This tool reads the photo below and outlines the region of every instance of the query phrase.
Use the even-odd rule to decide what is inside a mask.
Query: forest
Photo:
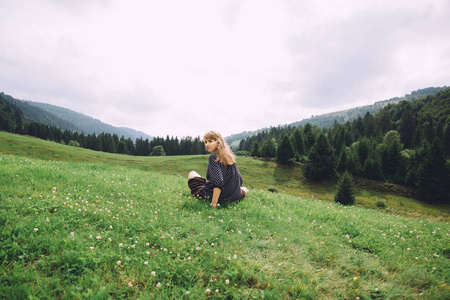
[[[309,123],[297,127],[291,126],[272,128],[241,140],[237,154],[276,160],[281,164],[302,163],[305,177],[313,181],[319,181],[335,177],[347,171],[357,177],[409,186],[418,190],[421,199],[431,202],[449,202],[450,196],[449,166],[450,152],[450,88],[420,99],[409,101],[405,100],[395,104],[389,104],[375,114],[368,112],[364,116],[341,124],[336,122],[330,128],[323,128]]]
[[[149,139],[138,138],[133,141],[131,138],[120,137],[116,134],[102,133],[85,134],[82,132],[67,129],[63,130],[56,126],[52,126],[30,120],[26,118],[20,108],[12,103],[0,97],[0,130],[23,135],[27,135],[64,144],[103,152],[124,154],[137,156],[162,155],[185,155],[206,154],[203,143],[200,137],[185,137],[181,139],[170,137],[163,138],[159,137],[154,138],[150,141]],[[157,146],[162,146],[162,152],[161,147],[155,148]]]
[[[338,177],[346,171],[356,177],[402,185],[417,189],[421,199],[430,202],[450,202],[450,89],[448,88],[419,99],[402,101],[387,105],[376,113],[367,112],[364,116],[340,124],[337,119],[332,126],[322,128],[315,124],[308,123],[297,126],[272,127],[240,140],[239,147],[235,154],[275,160],[282,165],[300,163],[305,177],[312,181],[320,181]],[[201,138],[156,137],[151,140],[140,138],[134,140],[109,133],[89,134],[42,124],[25,118],[20,108],[0,97],[0,130],[32,136],[65,144],[99,151],[139,156],[158,155],[183,155],[206,154]]]

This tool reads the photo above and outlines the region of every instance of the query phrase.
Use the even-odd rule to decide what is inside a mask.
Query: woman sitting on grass
[[[229,146],[218,132],[210,131],[204,135],[205,144],[207,151],[211,153],[206,174],[206,179],[201,177],[197,172],[193,171],[189,172],[189,179],[188,184],[192,195],[205,198],[212,199],[211,206],[215,207],[218,202],[238,202],[244,198],[248,192],[247,188],[241,186],[243,181],[240,173],[236,165],[235,156]]]

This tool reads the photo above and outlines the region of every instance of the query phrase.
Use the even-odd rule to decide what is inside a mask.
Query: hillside
[[[420,216],[408,217],[387,213],[383,210],[342,206],[319,199],[278,194],[252,189],[246,199],[240,203],[212,209],[207,202],[190,197],[187,187],[184,168],[205,168],[206,156],[164,157],[133,157],[96,152],[0,132],[0,271],[0,298],[90,299],[397,299],[448,299],[450,295],[448,285],[450,264],[448,246],[450,226],[447,222]],[[249,159],[241,159],[239,163],[246,181],[251,181],[257,170],[278,178],[276,170]]]
[[[359,117],[363,117],[368,112],[373,114],[379,111],[389,104],[397,103],[403,100],[414,100],[434,94],[441,90],[448,88],[447,86],[442,87],[432,87],[416,90],[402,97],[396,97],[386,100],[378,101],[373,104],[354,108],[341,111],[318,115],[292,123],[278,126],[283,127],[297,127],[309,123],[312,125],[317,125],[322,128],[327,128],[333,125],[335,122],[340,123],[346,123],[344,122],[355,120]],[[246,138],[257,134],[260,132],[269,130],[271,128],[263,128],[256,131],[247,131],[226,137],[227,142],[235,149],[239,147],[239,141]]]
[[[153,139],[150,135],[130,128],[122,127],[115,127],[83,114],[58,106],[36,102],[19,100],[0,92],[0,97],[8,101],[21,109],[24,115],[24,117],[35,122],[57,127],[63,130],[75,131],[82,132],[86,134],[95,134],[105,133],[116,134],[120,137],[130,138],[134,140],[142,137],[144,139]]]
[[[120,167],[125,166],[147,171],[154,171],[158,173],[183,177],[191,171],[196,169],[200,173],[207,168],[207,160],[205,155],[191,155],[156,157],[150,157],[119,155],[73,147],[29,137],[0,132],[0,153],[7,154],[13,154],[38,159],[97,163],[114,165]],[[319,183],[310,182],[304,178],[300,165],[281,166],[272,161],[267,161],[243,157],[237,157],[237,163],[244,179],[244,184],[249,188],[257,190],[267,190],[271,187],[276,187],[281,193],[313,199],[321,199],[328,202],[334,202],[335,181],[326,181]],[[450,220],[450,205],[432,205],[411,198],[408,189],[394,184],[386,184],[374,181],[356,179],[356,185],[357,205],[372,208],[376,208],[376,202],[381,199],[386,202],[387,207],[385,211],[393,214],[411,216],[420,216],[442,220]]]

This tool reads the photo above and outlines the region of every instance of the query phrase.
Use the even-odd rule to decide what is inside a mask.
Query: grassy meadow
[[[332,182],[316,185],[306,182],[296,166],[282,168],[271,162],[239,157],[238,164],[250,193],[241,203],[212,208],[205,201],[191,197],[185,177],[190,170],[205,171],[207,156],[165,157],[133,157],[96,152],[0,132],[0,299],[313,299],[450,299],[449,211],[447,207],[433,207],[397,194],[389,194],[367,188],[358,188],[356,206],[345,207],[333,203],[334,186]],[[387,209],[378,209],[372,204],[380,198],[387,203]],[[280,193],[267,192],[267,187],[277,187]]]

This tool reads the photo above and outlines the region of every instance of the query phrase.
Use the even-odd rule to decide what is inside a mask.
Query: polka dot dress
[[[213,189],[217,187],[221,189],[221,193],[218,201],[238,201],[241,196],[241,186],[243,181],[240,173],[235,163],[230,166],[223,166],[220,162],[216,161],[217,157],[217,153],[213,153],[209,158],[209,161],[206,176],[207,182],[203,189],[204,195],[209,198],[212,198],[213,193]]]

